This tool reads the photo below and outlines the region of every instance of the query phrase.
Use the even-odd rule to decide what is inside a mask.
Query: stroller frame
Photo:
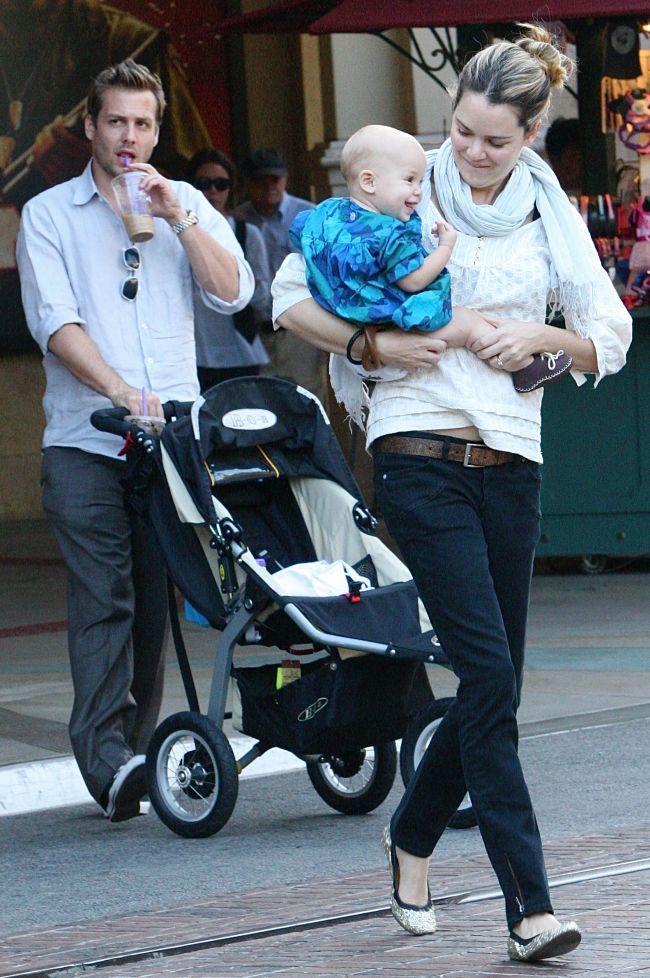
[[[385,800],[393,784],[397,763],[395,739],[401,737],[412,746],[400,759],[402,774],[412,775],[416,755],[451,701],[436,701],[427,682],[418,692],[413,678],[425,679],[424,663],[448,665],[406,568],[374,535],[376,521],[365,505],[319,403],[311,394],[286,382],[268,378],[249,378],[221,383],[192,405],[169,402],[164,407],[168,424],[160,440],[125,420],[126,409],[96,411],[91,420],[97,428],[126,437],[130,472],[126,491],[135,504],[146,509],[158,533],[168,566],[171,621],[175,647],[190,709],[166,718],[155,731],[147,754],[147,778],[152,805],[163,822],[177,834],[191,837],[210,836],[224,827],[235,806],[240,772],[273,746],[281,746],[305,760],[312,785],[327,804],[346,814],[369,812]],[[298,461],[297,484],[307,498],[327,481],[337,505],[346,506],[346,518],[362,535],[371,566],[375,555],[390,568],[388,580],[373,582],[374,591],[325,599],[278,593],[272,574],[257,562],[241,525],[220,498],[234,486],[262,484],[268,474],[253,467],[253,479],[248,478],[239,459],[253,446],[270,462],[275,474]],[[304,743],[292,729],[278,738],[275,713],[269,728],[263,712],[285,695],[284,688],[272,696],[251,694],[245,672],[263,676],[263,669],[238,670],[233,666],[238,642],[291,649],[291,642],[276,642],[273,628],[279,619],[323,656],[303,681],[287,686],[287,697],[295,697],[304,684],[308,697],[314,684],[335,673],[340,685],[313,702],[343,700],[343,731],[325,729]],[[258,448],[259,433],[235,432],[223,427],[224,411],[239,399],[242,403],[290,409],[293,427],[276,422],[290,445],[302,438],[300,411],[306,411],[309,443],[319,461],[315,467],[289,451],[271,456],[269,431],[263,432],[264,450]],[[178,618],[173,584],[218,631],[206,716],[202,714]],[[384,727],[371,722],[367,733],[353,717],[368,688],[381,697],[383,669],[390,670],[391,696],[394,676],[411,675],[397,709],[384,693],[383,712],[392,716]],[[257,742],[237,760],[223,729],[229,684],[235,675],[242,702],[245,732]],[[389,597],[396,607],[391,620],[411,626],[408,634],[386,642],[375,619]],[[215,457],[232,460],[232,450],[237,457],[216,487],[207,461]],[[168,557],[191,548],[195,560],[189,570]],[[308,700],[293,707],[292,722],[317,708]],[[271,631],[260,642],[245,642],[252,628]],[[210,569],[210,594],[197,582],[205,567]],[[345,701],[344,677],[362,697]],[[247,717],[253,717],[254,733],[246,729]],[[215,608],[215,581],[222,596]],[[256,704],[263,704],[259,731]],[[175,478],[182,469],[181,485]]]

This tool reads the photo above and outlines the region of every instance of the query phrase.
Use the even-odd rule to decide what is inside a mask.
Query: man
[[[67,567],[69,648],[75,697],[69,729],[73,751],[90,792],[113,822],[137,816],[145,789],[143,752],[155,726],[162,694],[164,640],[166,629],[166,594],[163,562],[150,528],[125,507],[120,480],[124,472],[115,438],[98,432],[89,424],[92,411],[112,404],[140,414],[159,415],[163,399],[195,400],[199,389],[196,375],[192,304],[193,280],[199,285],[203,303],[216,310],[230,313],[246,305],[253,291],[253,276],[227,223],[190,185],[166,180],[147,162],[158,141],[165,101],[159,77],[130,59],[101,72],[89,92],[84,128],[93,155],[82,175],[33,197],[23,209],[17,251],[24,307],[29,328],[43,352],[46,380],[42,475],[44,509],[51,521]],[[110,181],[126,168],[142,172],[141,187],[151,196],[156,236],[144,244],[132,246],[120,217]]]
[[[252,151],[242,166],[242,174],[246,178],[250,199],[241,204],[234,212],[235,217],[256,225],[261,229],[267,249],[272,276],[276,274],[285,257],[294,250],[289,238],[289,230],[296,214],[314,206],[311,202],[287,193],[287,162],[277,149],[259,148]],[[326,368],[322,352],[307,344],[295,334],[281,329],[274,333],[270,321],[262,335],[271,361],[261,372],[292,381],[311,391],[325,404],[327,395]]]

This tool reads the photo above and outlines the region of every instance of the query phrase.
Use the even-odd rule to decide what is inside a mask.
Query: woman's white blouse
[[[409,373],[403,379],[377,382],[372,394],[367,426],[368,444],[383,435],[404,431],[430,431],[475,426],[488,446],[541,462],[541,390],[524,394],[515,391],[510,373],[495,369],[465,349],[447,349],[437,366]],[[459,233],[448,267],[451,275],[453,305],[476,309],[487,315],[524,321],[545,322],[549,295],[555,283],[543,222],[536,220],[503,237],[481,238]],[[596,348],[598,367],[596,382],[606,374],[618,372],[625,363],[625,354],[631,340],[631,318],[614,289],[607,273],[603,268],[594,303],[596,313],[588,335]],[[296,262],[284,272],[281,267],[273,286],[275,318],[309,294],[296,283]],[[439,216],[431,203],[423,216],[423,242],[428,251],[435,246],[434,228]],[[575,380],[582,384],[584,376],[575,371]]]

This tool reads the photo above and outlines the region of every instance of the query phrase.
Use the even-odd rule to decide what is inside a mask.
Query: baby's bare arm
[[[451,252],[449,246],[440,245],[436,250],[428,254],[419,268],[398,280],[395,284],[407,293],[417,293],[424,289],[439,276],[449,259]]]
[[[443,270],[449,259],[457,238],[457,232],[451,225],[443,221],[439,221],[436,225],[436,231],[439,241],[438,247],[426,257],[420,267],[397,281],[396,284],[404,291],[411,293],[416,293],[421,291],[434,281]]]

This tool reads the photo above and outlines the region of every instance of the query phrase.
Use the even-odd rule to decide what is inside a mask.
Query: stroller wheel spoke
[[[367,750],[359,751],[357,756],[325,759],[321,762],[326,776],[334,789],[344,794],[353,796],[364,792],[375,776],[374,758],[374,749],[370,748]]]
[[[238,781],[236,763],[227,739],[220,729],[210,719],[199,714],[187,712],[170,717],[156,730],[147,754],[147,770],[152,803],[158,815],[173,831],[185,836],[206,836],[218,831],[229,818],[236,800]]]
[[[325,802],[333,808],[345,814],[362,814],[373,810],[385,800],[393,784],[397,763],[396,745],[392,741],[370,747],[323,756],[318,760],[307,764],[308,774],[316,791]]]

